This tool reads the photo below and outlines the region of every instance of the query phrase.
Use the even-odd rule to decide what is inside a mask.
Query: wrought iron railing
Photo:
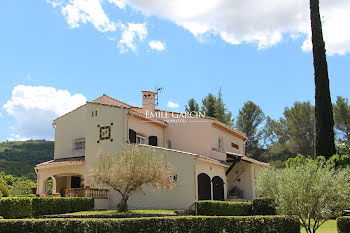
[[[98,199],[108,199],[109,197],[109,191],[108,189],[104,189],[86,188],[73,188],[71,189],[65,189],[65,197],[92,197]]]

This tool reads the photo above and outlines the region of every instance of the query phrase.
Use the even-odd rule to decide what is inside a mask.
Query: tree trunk
[[[117,206],[118,211],[121,212],[128,212],[128,207],[127,205],[128,197],[125,197],[123,196],[121,201],[120,202]]]
[[[333,125],[334,127],[333,114],[329,86],[328,70],[326,58],[325,44],[323,38],[322,27],[319,9],[319,0],[310,0],[310,9],[311,23],[312,35],[313,53],[314,67],[315,89],[315,111],[316,125],[315,148],[315,152],[316,156],[322,155],[328,158],[335,154],[336,152],[334,140],[334,134]]]

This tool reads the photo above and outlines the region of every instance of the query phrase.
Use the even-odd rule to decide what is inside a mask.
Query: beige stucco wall
[[[252,167],[255,166],[250,163],[242,161],[238,162],[230,172],[227,177],[227,181],[228,191],[229,191],[235,186],[236,186],[245,192],[243,194],[244,199],[252,199],[256,197],[255,189],[253,181],[253,171]],[[237,176],[241,180],[239,181],[237,180]],[[242,173],[240,172],[245,171]]]
[[[241,154],[243,155],[244,151],[244,144],[242,139],[236,136],[219,129],[213,126],[212,125],[210,135],[211,133],[211,142],[212,148],[215,148],[219,150],[220,152],[220,149],[218,143],[219,140],[217,139],[222,138],[223,140],[224,147],[223,150],[225,152],[232,152],[236,153]],[[239,149],[234,148],[231,144],[232,142],[238,145],[239,147]],[[215,152],[216,151],[213,151],[213,155],[216,155]]]
[[[83,150],[75,151],[73,149],[73,145],[74,139],[85,138],[87,133],[86,129],[87,117],[87,105],[81,106],[83,107],[78,108],[71,112],[55,120],[56,127],[55,132],[55,144],[54,157],[55,159],[72,157],[81,156],[85,153]]]
[[[173,149],[185,151],[199,154],[203,155],[207,155],[211,153],[211,141],[210,130],[211,124],[210,120],[204,119],[186,119],[186,123],[176,122],[168,122],[168,127],[164,129],[164,134],[165,142],[166,146],[167,140],[170,140]]]
[[[213,176],[218,176],[223,180],[224,184],[224,197],[226,200],[227,196],[227,189],[225,171],[228,168],[223,166],[214,164],[198,159],[196,159],[195,162],[195,188],[196,200],[198,200],[198,180],[197,178],[200,173],[204,173],[208,175],[212,181]],[[211,196],[213,199],[213,187],[211,187]]]
[[[86,128],[86,135],[85,158],[87,166],[89,170],[94,167],[97,157],[98,153],[110,153],[115,154],[122,150],[122,146],[127,140],[127,126],[126,115],[128,110],[124,108],[112,107],[94,104],[87,104],[87,112],[89,117],[87,119],[87,123],[84,127]],[[100,140],[99,136],[100,132],[100,127],[104,126],[111,126],[111,139]],[[93,111],[97,111],[99,115],[92,117],[91,115]]]
[[[178,152],[170,151],[166,151],[162,149],[155,149],[157,155],[165,153],[168,162],[172,164],[175,168],[175,172],[177,175],[177,180],[176,187],[172,190],[165,191],[153,192],[151,188],[147,187],[144,188],[144,193],[138,192],[131,196],[128,202],[129,207],[135,209],[140,208],[171,209],[184,209],[189,207],[196,199],[195,195],[194,162],[194,157],[191,155]],[[111,191],[111,197],[110,208],[115,208],[117,203],[119,203],[121,198],[117,192]]]

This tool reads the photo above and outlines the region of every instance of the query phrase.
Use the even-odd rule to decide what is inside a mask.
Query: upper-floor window
[[[146,144],[146,141],[145,137],[144,137],[140,135],[136,135],[136,143],[139,144]]]
[[[224,141],[222,137],[219,137],[218,140],[218,149],[223,151],[224,149]]]
[[[74,140],[73,149],[76,150],[81,150],[85,149],[85,138],[78,138],[80,139],[76,139]]]
[[[238,149],[239,149],[239,145],[232,142],[231,145],[233,148]]]

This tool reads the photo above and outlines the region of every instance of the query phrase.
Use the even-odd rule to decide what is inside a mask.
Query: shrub
[[[31,216],[31,198],[25,197],[9,197],[7,198],[1,198],[0,201],[0,216],[2,216],[5,218],[20,218],[27,217]]]
[[[276,210],[275,205],[273,199],[269,198],[261,197],[262,198],[257,198],[253,199],[252,204],[252,210],[254,215],[276,215]]]
[[[337,224],[338,232],[341,233],[349,233],[350,231],[350,217],[348,216],[344,217],[339,217],[337,220]]]
[[[198,215],[213,216],[246,216],[251,215],[252,211],[252,203],[250,202],[237,202],[215,201],[197,201],[196,204],[196,214]]]
[[[260,216],[238,217],[201,217],[168,217],[121,219],[34,219],[12,220],[0,220],[0,232],[14,233],[21,232],[28,232],[73,233],[87,233],[104,232],[117,233],[121,232],[126,233],[143,232],[178,232],[213,233],[225,232],[230,233],[300,233],[300,223],[295,219],[285,216]]]
[[[285,214],[297,217],[305,228],[307,232],[315,232],[327,219],[340,216],[348,203],[348,198],[350,191],[350,185],[349,180],[350,168],[336,169],[332,166],[321,162],[317,163],[315,161],[307,160],[302,164],[282,169],[265,169],[259,173],[257,184],[257,189],[261,195],[274,199],[278,213]]]
[[[46,197],[44,198],[33,198],[32,203],[32,208],[33,216],[36,217],[42,215],[59,214],[73,212],[81,211],[90,210],[94,208],[94,200],[93,198],[81,197],[62,198],[56,197]]]
[[[14,197],[7,198],[0,198],[0,216],[3,216],[5,218],[11,218],[36,217],[42,215],[58,214],[81,211],[90,210],[94,208],[94,199],[92,198],[79,197],[65,198],[46,198]]]
[[[0,183],[0,195],[3,197],[8,197],[9,195],[9,191],[6,185],[2,183]]]

